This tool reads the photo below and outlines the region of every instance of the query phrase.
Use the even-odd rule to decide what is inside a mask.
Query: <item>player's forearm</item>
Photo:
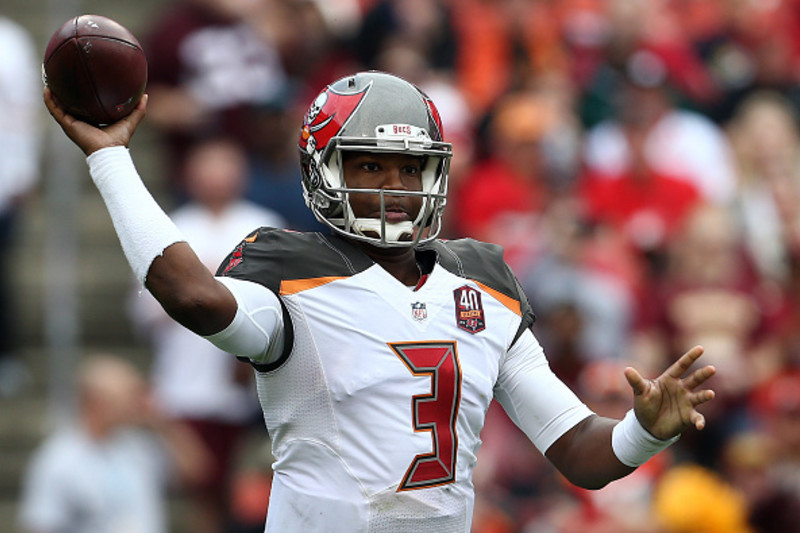
[[[588,489],[600,489],[610,482],[625,476],[635,469],[624,464],[617,458],[612,447],[612,431],[619,421],[598,416],[590,416],[578,424],[556,441],[546,452],[546,456],[569,481],[577,486]]]

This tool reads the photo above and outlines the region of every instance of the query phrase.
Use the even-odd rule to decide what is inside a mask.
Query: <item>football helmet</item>
[[[441,231],[441,220],[446,201],[448,169],[452,151],[451,144],[443,142],[442,127],[438,111],[430,98],[414,85],[396,76],[371,70],[348,76],[331,84],[317,96],[305,116],[299,143],[304,200],[319,221],[341,234],[382,247],[411,246],[434,239]],[[399,153],[423,156],[422,191],[387,189],[353,189],[346,185],[342,170],[342,153],[346,151],[381,153]],[[413,221],[387,222],[385,208],[387,196],[422,196],[422,208]],[[349,201],[349,195],[356,192],[380,195],[380,219],[355,217]]]

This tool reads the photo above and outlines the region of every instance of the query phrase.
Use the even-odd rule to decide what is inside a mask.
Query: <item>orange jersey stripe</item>
[[[480,288],[491,295],[510,310],[520,316],[522,315],[521,310],[521,305],[519,301],[508,296],[482,283],[475,280],[470,280],[477,284]]]
[[[345,279],[347,276],[332,276],[330,277],[323,277],[302,279],[290,280],[282,280],[280,286],[279,295],[289,295],[298,293],[306,290],[315,288],[340,279]]]

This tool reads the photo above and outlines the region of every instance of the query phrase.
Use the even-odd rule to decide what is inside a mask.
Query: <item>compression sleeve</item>
[[[544,454],[551,445],[576,424],[594,413],[553,373],[545,356],[542,348],[530,330],[525,330],[509,350],[503,362],[495,389],[495,396],[515,424],[522,429],[537,448]]]
[[[233,295],[237,303],[237,312],[231,324],[221,331],[204,337],[222,350],[236,355],[246,357],[257,363],[268,364],[279,358],[283,351],[284,343],[284,328],[282,310],[280,302],[274,293],[260,284],[244,280],[226,277],[216,277],[218,281],[224,284]]]
[[[185,239],[181,233],[152,197],[139,176],[127,148],[120,146],[104,148],[93,153],[87,157],[90,174],[105,203],[125,255],[138,280],[143,284],[150,266],[155,258],[161,255],[168,246]]]

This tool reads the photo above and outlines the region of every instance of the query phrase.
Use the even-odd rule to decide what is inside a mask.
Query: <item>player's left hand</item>
[[[666,440],[679,434],[691,426],[701,431],[705,426],[705,417],[695,409],[698,406],[713,399],[715,395],[713,390],[694,391],[716,373],[715,367],[709,365],[696,370],[684,378],[687,371],[703,353],[702,346],[696,346],[683,355],[662,374],[654,380],[646,380],[632,367],[625,368],[625,376],[634,393],[634,410],[637,418],[644,428],[658,439]]]

